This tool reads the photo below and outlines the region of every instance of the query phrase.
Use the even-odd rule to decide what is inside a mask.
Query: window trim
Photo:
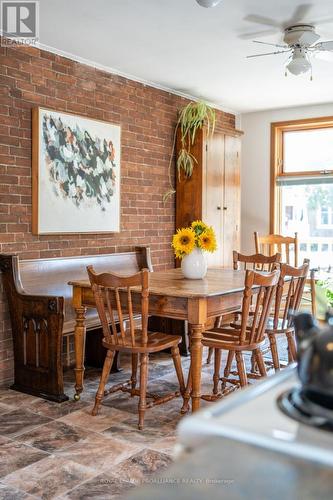
[[[271,165],[270,186],[270,233],[278,235],[281,231],[281,223],[280,219],[281,207],[281,191],[277,185],[277,177],[281,178],[296,177],[323,177],[329,173],[333,173],[332,171],[328,171],[320,172],[316,171],[308,172],[283,172],[283,133],[287,131],[294,131],[327,128],[333,128],[333,116],[322,117],[276,122],[271,123],[271,148],[270,161]]]

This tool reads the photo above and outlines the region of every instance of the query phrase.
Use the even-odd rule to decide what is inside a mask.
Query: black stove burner
[[[281,411],[288,416],[302,423],[321,429],[329,431],[333,431],[333,410],[324,407],[310,400],[304,393],[301,388],[293,388],[285,392],[278,397],[277,404]]]

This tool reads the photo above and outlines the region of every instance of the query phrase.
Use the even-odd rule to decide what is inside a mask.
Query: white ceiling
[[[311,83],[308,75],[296,77],[284,75],[285,54],[246,60],[245,55],[266,52],[266,47],[251,43],[251,33],[267,31],[259,40],[271,42],[282,42],[282,33],[271,34],[272,28],[249,21],[246,16],[258,15],[273,19],[282,24],[288,22],[298,6],[310,3],[311,7],[302,22],[326,21],[316,28],[323,40],[333,39],[333,0],[222,0],[220,5],[212,9],[204,9],[192,0],[43,0],[40,3],[40,34],[41,44],[70,55],[74,58],[160,86],[207,100],[223,108],[241,112],[329,102],[333,102],[333,56],[330,62],[319,60],[313,61],[314,79]]]

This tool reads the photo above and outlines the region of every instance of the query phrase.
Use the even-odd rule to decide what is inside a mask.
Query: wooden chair
[[[241,267],[245,270],[251,269],[258,271],[264,271],[271,272],[277,268],[281,260],[281,253],[276,253],[275,255],[271,255],[267,256],[259,253],[251,255],[246,255],[233,251],[233,269],[238,271]]]
[[[266,256],[262,254],[246,255],[233,251],[233,269],[238,271],[241,267],[245,270],[250,269],[259,271],[265,271],[270,272],[276,268],[281,260],[281,254],[278,253],[274,255],[270,256]],[[209,347],[206,364],[210,364],[214,349]],[[223,317],[221,316],[216,319],[214,327],[221,327],[223,321]]]
[[[139,396],[139,430],[143,428],[145,409],[164,403],[184,393],[185,387],[178,345],[181,341],[181,337],[157,332],[149,333],[147,328],[148,322],[149,292],[149,271],[145,269],[131,276],[120,276],[108,273],[96,274],[91,265],[87,269],[103,331],[104,338],[102,342],[107,352],[92,414],[97,415],[100,406],[104,395],[118,391],[128,392],[132,396]],[[163,397],[147,393],[147,385],[149,354],[170,348],[181,392],[175,392]],[[104,392],[105,387],[110,371],[114,355],[118,351],[132,353],[132,373],[130,381],[124,384],[119,384]],[[134,322],[131,287],[141,287],[141,328],[136,330]],[[136,390],[138,361],[140,356],[140,378],[139,389]],[[125,330],[123,319],[125,313],[128,317],[129,330]],[[117,332],[115,321],[115,312],[119,318],[120,332]],[[145,402],[147,397],[153,400],[149,403]]]
[[[275,371],[280,370],[280,364],[276,340],[276,335],[286,334],[288,345],[288,363],[296,362],[296,345],[294,335],[293,316],[299,309],[302,298],[303,292],[309,269],[309,260],[305,259],[303,265],[298,268],[290,266],[287,264],[280,264],[280,276],[277,288],[274,311],[273,317],[269,319],[266,331],[269,339],[272,356],[273,364]]]
[[[214,358],[213,395],[205,396],[201,398],[212,401],[222,396],[218,392],[218,386],[220,379],[223,383],[222,388],[225,389],[226,382],[230,382],[234,384],[240,384],[242,388],[248,383],[244,360],[243,356],[243,352],[248,351],[252,352],[258,365],[261,377],[266,375],[266,370],[260,346],[264,343],[265,330],[277,284],[279,279],[280,271],[276,270],[270,273],[266,274],[247,269],[245,279],[245,287],[243,297],[241,313],[241,320],[239,324],[235,324],[220,328],[214,328],[211,330],[204,332],[202,341],[203,345],[214,349]],[[189,377],[184,397],[183,414],[188,410],[188,404],[192,387],[192,371],[190,367]],[[224,372],[224,377],[220,378],[221,353],[222,349],[228,351],[228,357],[226,366]],[[237,369],[240,380],[233,380],[228,378],[230,373],[232,361],[236,355]],[[255,309],[250,316],[252,300],[256,294]]]
[[[294,237],[286,237],[279,235],[272,234],[265,236],[259,236],[259,232],[254,232],[255,248],[257,252],[261,252],[268,255],[272,255],[276,250],[282,254],[282,261],[297,268],[299,259],[299,248],[298,233],[294,232]],[[315,288],[314,271],[313,271],[310,278],[306,280],[306,284],[303,295],[302,300],[305,304],[310,302],[311,308],[311,312],[315,317],[316,311]],[[294,259],[291,261],[292,246],[293,248]]]
[[[294,237],[285,237],[280,235],[272,234],[265,236],[259,236],[259,232],[254,232],[255,245],[255,249],[257,253],[261,253],[267,255],[272,255],[277,252],[281,254],[283,261],[290,265],[298,266],[298,235],[296,232]],[[291,260],[291,255],[293,249],[294,259],[292,264]]]

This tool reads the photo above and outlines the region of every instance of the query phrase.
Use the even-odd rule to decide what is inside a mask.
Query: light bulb
[[[291,61],[288,63],[286,67],[290,73],[297,76],[301,74],[307,73],[311,68],[311,64],[309,60],[308,59],[306,52],[302,49],[300,48],[296,48],[298,49],[295,49],[292,55]]]
[[[220,0],[196,0],[199,5],[206,8],[211,8],[216,6],[222,1]]]

